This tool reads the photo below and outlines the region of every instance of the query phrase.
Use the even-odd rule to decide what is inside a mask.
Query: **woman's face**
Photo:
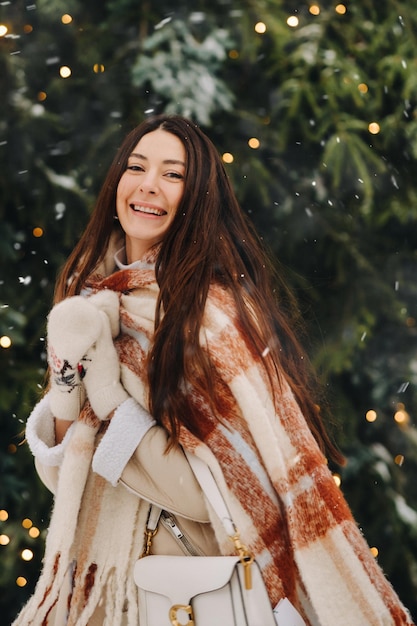
[[[127,167],[118,184],[116,199],[117,216],[126,236],[126,254],[128,263],[141,259],[153,245],[160,242],[172,222],[182,197],[184,188],[185,163],[186,155],[184,146],[178,137],[160,128],[143,136],[133,150],[128,160]]]

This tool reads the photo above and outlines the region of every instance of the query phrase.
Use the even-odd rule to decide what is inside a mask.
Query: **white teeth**
[[[142,205],[131,205],[134,211],[139,212],[156,215],[159,216],[165,215],[166,213],[165,211],[154,208],[141,206]]]

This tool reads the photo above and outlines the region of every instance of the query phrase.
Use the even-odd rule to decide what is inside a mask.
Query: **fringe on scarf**
[[[33,594],[11,626],[87,626],[105,599],[105,610],[99,623],[103,626],[117,626],[123,624],[138,626],[138,605],[137,592],[132,573],[134,564],[141,552],[148,505],[121,486],[113,487],[102,478],[91,472],[91,461],[96,445],[96,437],[99,425],[91,415],[91,409],[87,408],[87,414],[82,414],[76,424],[60,470],[58,488],[46,542],[43,568]],[[123,511],[123,519],[113,513],[118,510]],[[59,607],[61,617],[59,622],[57,614]]]

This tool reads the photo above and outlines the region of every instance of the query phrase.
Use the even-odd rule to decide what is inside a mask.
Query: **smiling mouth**
[[[146,207],[141,205],[137,205],[131,204],[130,207],[131,207],[133,211],[141,213],[150,214],[148,215],[162,216],[167,215],[167,212],[161,209],[160,209],[153,207]]]

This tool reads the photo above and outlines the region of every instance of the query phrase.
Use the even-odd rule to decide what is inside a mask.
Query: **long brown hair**
[[[252,350],[260,357],[267,346],[270,353],[263,359],[271,384],[284,375],[289,383],[312,432],[322,450],[339,463],[344,459],[331,440],[325,428],[315,401],[316,380],[296,336],[300,319],[292,296],[284,280],[274,269],[257,235],[239,205],[219,155],[213,144],[197,125],[183,117],[162,115],[147,119],[125,138],[108,172],[87,228],[65,265],[56,285],[56,301],[78,293],[105,255],[112,232],[122,227],[114,220],[117,187],[131,153],[142,136],[159,128],[176,135],[185,147],[186,165],[183,196],[174,218],[162,242],[156,264],[156,276],[160,289],[156,310],[154,341],[149,355],[148,370],[150,409],[157,422],[168,427],[173,442],[177,441],[180,422],[198,434],[201,427],[194,418],[188,395],[183,393],[184,383],[197,390],[215,411],[216,399],[213,394],[213,374],[205,352],[200,345],[199,336],[209,287],[215,282],[223,284],[233,295],[241,329]]]

